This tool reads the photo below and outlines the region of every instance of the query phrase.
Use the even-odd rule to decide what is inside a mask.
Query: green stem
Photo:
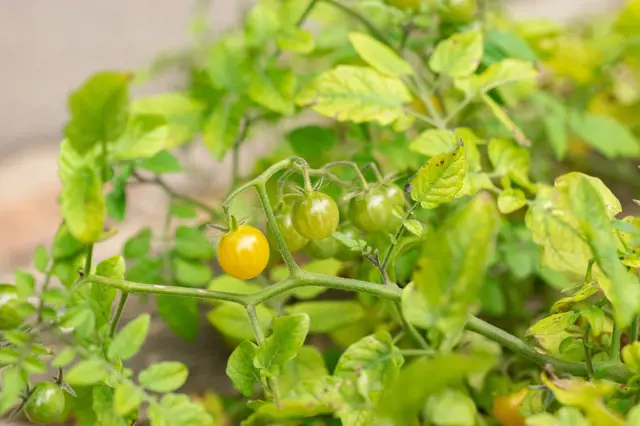
[[[268,222],[277,245],[283,259],[289,271],[293,276],[299,268],[287,246],[283,236],[277,224],[277,221],[271,205],[269,199],[265,184],[262,182],[256,185],[257,192]]]
[[[109,336],[112,337],[114,336],[117,330],[119,321],[123,311],[125,305],[128,298],[128,292],[122,291],[120,297],[118,304],[114,313],[111,319],[111,323]]]
[[[342,166],[349,167],[353,169],[360,180],[364,189],[367,189],[369,185],[362,171],[355,162],[349,161],[336,161],[330,162],[325,164],[323,168],[328,169],[332,167],[337,167]]]
[[[308,5],[306,9],[303,12],[296,23],[297,27],[301,26],[312,11],[318,1],[319,0],[311,0]]]
[[[583,336],[583,343],[585,355],[585,359],[588,375],[589,378],[593,378],[594,374],[594,370],[593,365],[591,348],[589,342],[589,337],[591,329],[590,324],[587,323]]]
[[[632,343],[638,341],[640,327],[639,326],[639,316],[635,315],[632,321],[630,328],[630,343]]]
[[[93,252],[93,244],[89,244],[87,247],[86,252],[85,265],[84,263],[83,273],[84,277],[88,277],[91,273],[92,262]]]
[[[256,310],[255,305],[246,305],[245,307],[249,320],[251,326],[258,345],[262,345],[264,338],[264,334],[260,323],[257,314]]]
[[[582,377],[589,377],[589,372],[585,363],[571,362],[557,359],[547,355],[540,353],[526,343],[514,336],[474,316],[470,315],[467,322],[466,328],[471,331],[475,332],[488,338],[517,353],[542,367],[549,365],[553,367],[556,373],[566,373]],[[625,365],[619,362],[615,363],[607,362],[600,364],[596,364],[594,367],[599,376],[621,383],[625,383],[631,377],[631,373]]]
[[[49,268],[47,269],[42,287],[40,294],[41,295],[46,292],[50,284],[53,271],[56,265],[55,260],[54,260]],[[41,296],[38,303],[37,314],[37,322],[40,323],[42,322],[42,311],[44,307],[44,300]]]
[[[404,232],[405,228],[403,224],[401,224],[395,234],[394,239],[391,244],[386,253],[382,263],[382,267],[386,268],[392,253],[394,249],[397,245],[399,240],[402,236]],[[413,214],[415,210],[420,203],[419,201],[415,201],[410,208],[404,219],[409,219]]]
[[[620,361],[620,354],[621,334],[621,330],[614,321],[614,323],[611,338],[610,356],[612,360],[616,361]]]
[[[400,354],[404,356],[432,356],[436,354],[436,351],[432,349],[400,349]]]
[[[372,23],[365,17],[355,10],[335,0],[321,0],[326,3],[331,5],[343,11],[348,15],[361,22],[373,36],[383,43],[389,46],[391,45],[390,40]]]
[[[393,305],[396,313],[399,317],[403,326],[403,330],[407,331],[416,344],[424,350],[431,350],[430,346],[424,337],[420,333],[408,320],[402,310],[400,302],[395,302]]]

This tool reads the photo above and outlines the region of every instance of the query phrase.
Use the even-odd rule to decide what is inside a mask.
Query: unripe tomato
[[[406,10],[413,9],[413,10],[418,9],[420,5],[422,2],[422,0],[385,0],[386,3],[397,8],[402,10]]]
[[[460,23],[472,21],[476,13],[476,0],[448,0],[447,5],[443,14],[443,19],[446,21],[450,21]]]
[[[55,422],[60,419],[65,407],[65,399],[63,391],[57,384],[50,382],[41,382],[35,386],[23,408],[25,414],[31,423],[44,424]]]
[[[241,225],[236,229],[229,232],[221,238],[218,248],[218,260],[223,270],[228,274],[239,279],[250,279],[255,277],[261,273],[265,268],[269,259],[269,245],[266,238],[262,232],[256,228],[248,225]]]
[[[276,214],[276,221],[287,246],[290,251],[295,252],[300,250],[305,247],[309,240],[301,235],[294,227],[292,221],[290,208],[286,208]],[[275,241],[271,231],[269,228],[269,234],[271,242]]]
[[[339,210],[337,204],[332,198],[325,194],[317,191],[308,192],[301,196],[294,202],[292,212],[292,219],[293,225],[300,235],[311,240],[320,240],[329,237],[337,228],[339,221]]]
[[[305,248],[305,252],[311,257],[318,260],[327,259],[335,256],[340,248],[342,244],[337,240],[331,236],[323,239],[317,240],[310,240]]]
[[[393,215],[393,208],[399,205],[398,200],[389,198],[386,187],[374,187],[352,199],[350,209],[350,220],[356,227],[365,232],[391,232],[396,230],[400,225],[400,220]]]
[[[14,285],[6,284],[0,284],[0,330],[8,330],[13,329],[21,325],[26,318],[25,314],[21,312],[20,308],[21,302],[17,293]]]
[[[339,245],[338,249],[334,257],[342,261],[347,261],[355,259],[359,257],[360,253],[352,250],[347,246],[338,241]],[[355,240],[361,239],[360,232],[354,227],[350,225],[341,226],[341,227],[337,230],[350,239]]]
[[[404,192],[401,188],[395,185],[390,184],[386,184],[382,186],[385,189],[387,197],[396,205],[400,206],[404,205],[405,201],[405,197]]]
[[[519,412],[519,407],[528,392],[528,389],[524,388],[519,391],[508,395],[496,397],[493,404],[493,415],[501,426],[525,426],[525,420]]]

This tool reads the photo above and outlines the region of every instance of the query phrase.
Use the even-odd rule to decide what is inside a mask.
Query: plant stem
[[[355,172],[361,182],[364,189],[368,189],[368,183],[362,171],[355,162],[349,161],[335,161],[333,162],[329,162],[324,165],[323,169],[328,169],[332,167],[336,167],[343,166],[352,168]]]
[[[87,247],[86,252],[85,265],[84,263],[83,273],[84,277],[88,277],[91,273],[92,262],[93,252],[93,244],[89,244]]]
[[[335,0],[321,0],[339,9],[340,9],[348,15],[354,18],[362,23],[373,36],[383,43],[389,46],[392,45],[390,41],[378,28],[365,17],[355,10]]]
[[[128,298],[129,293],[125,291],[121,291],[121,293],[119,301],[115,311],[111,319],[110,323],[111,323],[109,336],[112,337],[114,336],[117,330],[119,321],[123,311],[125,305]]]
[[[431,356],[436,354],[436,351],[432,349],[400,349],[400,354],[404,356]]]
[[[299,27],[303,24],[306,19],[314,8],[318,0],[311,0],[308,5],[299,18],[296,23],[296,26]]]
[[[386,253],[382,263],[382,267],[386,268],[392,253],[392,252],[397,245],[399,240],[403,234],[405,229],[404,225],[401,224],[395,234],[394,239],[391,244]],[[420,203],[419,201],[414,201],[407,214],[404,219],[409,219],[413,214],[415,210]]]
[[[268,194],[264,183],[260,183],[256,185],[259,198],[266,216],[268,224],[276,241],[277,246],[286,265],[292,275],[296,273],[299,268],[287,246],[283,236],[277,224],[276,218],[269,200]]]
[[[621,330],[619,326],[614,322],[611,338],[610,356],[612,360],[619,361],[620,359],[620,350]]]
[[[639,316],[635,315],[632,321],[630,328],[630,343],[632,343],[638,341],[640,327],[639,326]]]
[[[393,305],[396,313],[399,317],[403,326],[403,330],[407,331],[416,344],[424,350],[429,350],[433,351],[426,340],[422,335],[408,320],[402,310],[400,302],[395,302]]]
[[[593,378],[594,374],[594,370],[593,366],[591,348],[589,345],[589,337],[591,329],[590,325],[591,324],[587,323],[583,336],[583,343],[585,355],[585,359],[588,375],[589,378]]]
[[[246,305],[245,307],[249,320],[251,326],[258,345],[262,345],[264,338],[264,334],[256,312],[255,305]]]
[[[557,373],[566,373],[582,377],[588,377],[589,373],[585,363],[571,362],[557,359],[552,357],[538,352],[521,340],[514,336],[474,316],[470,315],[467,322],[466,328],[471,331],[475,332],[488,338],[517,353],[542,367],[547,365],[551,365]],[[599,376],[621,383],[625,383],[631,377],[631,373],[624,364],[618,362],[614,363],[608,362],[607,363],[597,364],[594,366]]]
[[[38,303],[37,312],[37,323],[42,323],[42,311],[44,307],[44,301],[42,297],[42,294],[47,291],[50,284],[51,280],[52,273],[56,265],[55,260],[54,260],[51,265],[47,270],[45,276],[41,291],[40,292],[40,298]]]

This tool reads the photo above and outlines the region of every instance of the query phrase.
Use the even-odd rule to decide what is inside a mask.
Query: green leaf
[[[95,358],[84,361],[82,361],[72,367],[65,375],[65,382],[71,385],[85,386],[92,385],[106,379],[108,374],[103,361]]]
[[[4,415],[6,413],[18,402],[20,395],[27,386],[27,381],[23,370],[17,365],[12,365],[2,369],[1,373],[2,379],[2,393],[0,393],[0,415]]]
[[[426,409],[426,417],[432,424],[439,425],[474,426],[476,423],[476,407],[474,402],[471,398],[461,391],[452,389],[446,389],[428,398]]]
[[[285,134],[285,138],[292,148],[295,154],[300,156],[306,159],[312,167],[321,167],[326,161],[328,154],[337,143],[338,139],[338,135],[334,129],[312,125],[296,128]]]
[[[530,336],[546,336],[560,333],[575,323],[575,321],[579,318],[580,314],[574,311],[569,311],[556,314],[553,314],[538,321],[528,329],[525,335]]]
[[[96,274],[101,276],[113,278],[120,280],[124,279],[125,273],[125,262],[122,256],[117,255],[106,259],[102,261],[97,265],[96,270]]]
[[[213,274],[209,265],[198,261],[187,260],[179,257],[174,257],[172,263],[176,279],[178,283],[184,286],[195,287],[204,287],[211,279]]]
[[[277,35],[276,41],[278,48],[284,51],[289,51],[302,54],[308,54],[314,50],[315,46],[313,35],[310,31],[301,28],[293,27],[288,29],[279,31]]]
[[[429,66],[435,72],[447,75],[454,78],[465,77],[472,75],[478,66],[483,53],[483,39],[481,31],[476,30],[463,33],[458,33],[439,43],[429,60]]]
[[[73,257],[81,253],[84,249],[84,245],[73,237],[66,224],[62,224],[55,236],[52,251],[52,256],[55,262]]]
[[[308,314],[294,314],[286,316],[275,318],[272,325],[272,333],[260,346],[254,362],[255,366],[266,370],[272,373],[277,372],[287,362],[295,357],[299,349],[303,344],[309,329],[310,322]]]
[[[166,92],[161,94],[136,99],[131,106],[132,112],[139,115],[153,115],[163,117],[168,127],[167,139],[164,141],[163,148],[169,150],[179,146],[191,139],[196,132],[199,131],[201,124],[201,117],[204,105],[182,93],[174,92]]]
[[[570,114],[569,125],[573,133],[577,135],[608,158],[633,157],[640,155],[640,141],[632,134],[628,128],[613,118],[577,112],[575,111]]]
[[[88,336],[94,331],[96,322],[95,314],[88,303],[76,305],[66,311],[61,320],[61,326],[65,328],[72,328],[79,336]]]
[[[598,286],[593,282],[586,282],[574,295],[569,297],[563,298],[555,302],[551,309],[551,312],[554,313],[568,310],[577,303],[585,300],[592,296],[598,292]]]
[[[33,259],[36,270],[43,273],[46,272],[47,267],[49,263],[49,255],[46,248],[42,245],[38,245],[35,250]]]
[[[535,89],[538,73],[531,62],[512,59],[507,59],[493,64],[480,74],[454,80],[455,87],[463,92],[468,96],[480,95],[499,87],[501,88],[501,94],[508,94],[512,97],[520,97],[530,93]]]
[[[239,294],[251,294],[259,291],[263,288],[258,284],[241,280],[227,275],[222,275],[213,279],[208,286],[208,290],[234,293]]]
[[[454,213],[449,215],[433,236],[427,239],[413,276],[413,280],[419,292],[414,294],[413,304],[421,303],[423,318],[420,325],[430,327],[437,326],[448,332],[449,327],[464,323],[470,305],[475,304],[484,281],[485,272],[495,248],[496,240],[500,224],[500,217],[492,199],[487,193],[480,193]],[[418,301],[421,295],[424,301]]]
[[[354,343],[345,350],[338,361],[333,376],[354,379],[366,374],[367,382],[365,386],[367,395],[371,392],[381,391],[397,377],[404,360],[398,349],[393,343],[390,335],[384,331],[363,338]]]
[[[60,350],[52,361],[51,364],[52,367],[64,367],[73,361],[76,355],[75,350],[71,347],[65,347]]]
[[[579,228],[584,235],[585,242],[589,245],[597,264],[610,281],[610,285],[606,285],[604,280],[598,280],[607,297],[613,305],[616,322],[621,326],[627,326],[640,307],[640,290],[637,277],[629,272],[619,261],[617,249],[617,244],[606,206],[598,190],[589,179],[579,176],[573,185],[569,184],[562,186],[562,191],[566,193],[572,210],[576,217]]]
[[[432,157],[437,155],[449,153],[457,149],[458,141],[454,132],[448,130],[436,129],[430,129],[423,132],[415,139],[410,143],[409,148],[415,152]]]
[[[95,311],[98,327],[109,322],[112,304],[118,291],[113,287],[96,284],[91,284],[91,303]],[[117,255],[100,262],[96,268],[96,275],[112,278],[120,280],[124,279],[125,273],[125,262],[122,256]]]
[[[526,41],[519,37],[516,33],[509,31],[494,29],[485,30],[484,52],[482,60],[483,64],[489,65],[507,58],[519,59],[529,61],[537,61],[538,59],[535,53],[529,46]]]
[[[163,396],[160,404],[152,404],[149,406],[148,415],[152,425],[157,426],[215,426],[214,422],[201,403],[191,401],[188,395],[170,394]]]
[[[297,83],[297,77],[291,70],[282,68],[280,69],[270,69],[265,72],[258,71],[254,71],[248,89],[247,94],[250,99],[265,108],[272,111],[285,115],[291,115],[295,112],[294,99],[294,95]]]
[[[592,306],[588,308],[580,311],[580,315],[584,317],[588,322],[591,327],[592,334],[597,337],[602,333],[606,320],[606,316],[603,311],[598,306]]]
[[[420,201],[423,208],[432,209],[442,204],[465,195],[466,158],[464,148],[461,145],[452,152],[435,156],[430,159],[427,164],[420,169],[415,177],[411,182],[411,196],[413,200]]]
[[[622,358],[625,364],[629,369],[635,373],[640,373],[640,342],[633,342],[626,346],[622,350]]]
[[[296,99],[298,105],[308,105],[320,114],[334,118],[339,121],[352,121],[358,123],[370,121],[375,121],[382,125],[387,125],[404,115],[403,104],[411,101],[411,95],[405,86],[400,80],[384,76],[369,68],[343,65],[325,72],[319,76],[299,93]]]
[[[150,318],[149,314],[142,314],[130,322],[115,335],[109,346],[108,353],[108,357],[113,360],[127,360],[137,353],[145,340],[149,329],[150,322]]]
[[[16,290],[21,299],[25,299],[31,296],[35,293],[35,279],[32,274],[23,271],[19,269],[15,269],[15,282]]]
[[[127,74],[105,72],[96,74],[85,81],[81,87],[70,95],[68,105],[71,117],[65,128],[65,134],[71,145],[77,153],[84,155],[100,142],[111,142],[118,138],[125,130],[128,116],[128,103],[129,99],[128,84],[131,77]]]
[[[312,346],[302,346],[299,350],[297,356],[285,364],[278,378],[278,383],[281,393],[285,395],[297,388],[301,381],[306,380],[318,380],[328,375],[323,356],[320,350]]]
[[[100,425],[119,426],[128,426],[127,422],[120,415],[115,412],[114,393],[113,389],[105,385],[94,386],[92,393],[92,407],[96,417],[96,424]]]
[[[214,254],[214,249],[202,232],[196,228],[192,228],[184,226],[181,226],[176,229],[175,238],[175,249],[177,254],[184,258],[189,259],[209,260],[213,258]]]
[[[152,233],[151,228],[145,227],[132,236],[126,240],[123,251],[125,258],[129,259],[134,258],[138,258],[147,255],[150,249],[151,241],[151,235]]]
[[[155,392],[171,392],[176,390],[184,384],[188,375],[188,370],[186,366],[179,362],[160,362],[150,366],[139,373],[138,379],[141,386]]]
[[[100,178],[94,169],[83,167],[73,172],[64,185],[61,196],[61,212],[67,226],[74,238],[83,243],[89,244],[99,240],[102,236],[105,213],[105,202]]]
[[[240,92],[244,91],[249,83],[251,68],[251,64],[244,43],[244,37],[232,36],[223,36],[212,48],[210,52],[206,69],[209,74],[212,83],[217,87],[233,92]]]
[[[523,190],[510,188],[503,191],[499,194],[497,202],[499,211],[504,214],[508,214],[518,210],[526,205],[526,198]]]
[[[417,220],[413,219],[405,219],[401,221],[404,227],[404,228],[412,234],[419,238],[422,238],[424,231],[423,225]]]
[[[237,340],[254,340],[254,335],[250,326],[246,311],[242,306],[230,303],[222,303],[209,312],[207,316],[212,325],[224,335]],[[263,332],[267,330],[274,314],[267,308],[262,305],[257,305],[256,309]]]
[[[115,160],[134,160],[154,157],[159,152],[167,148],[165,145],[169,137],[169,127],[165,118],[161,115],[149,114],[138,114],[132,116],[129,121],[125,132],[114,144],[112,155]]]
[[[640,1],[636,0],[627,0],[625,3],[625,7],[621,10],[615,23],[615,29],[622,34],[629,36],[636,36],[640,34],[640,31],[637,24],[640,19]]]
[[[563,159],[566,154],[568,147],[568,111],[560,100],[542,92],[536,92],[531,99],[539,110],[539,115],[545,127],[547,137],[557,159]]]
[[[468,375],[485,369],[492,364],[494,358],[483,355],[466,356],[459,354],[452,353],[448,354],[440,354],[430,359],[422,358],[412,363],[401,372],[397,380],[385,390],[382,399],[377,408],[377,412],[381,419],[389,420],[396,426],[410,426],[418,414],[423,408],[428,396],[437,393],[450,384],[458,382]],[[406,392],[409,388],[412,392]]]
[[[156,295],[156,301],[158,313],[172,332],[183,339],[193,341],[197,336],[200,317],[199,318],[198,302],[196,299],[166,295]]]
[[[126,380],[116,386],[114,397],[114,408],[117,413],[123,416],[138,408],[144,398],[143,392],[141,391],[130,382]]]
[[[160,151],[152,157],[141,160],[138,164],[139,167],[150,171],[156,174],[177,173],[183,171],[183,168],[178,159],[174,155],[167,151]]]
[[[233,145],[239,134],[245,110],[245,104],[238,101],[224,100],[216,106],[207,120],[203,131],[204,143],[207,148],[217,160],[222,160],[225,156],[227,152]]]
[[[126,189],[127,181],[132,173],[132,167],[130,164],[119,169],[113,180],[112,189],[106,196],[106,206],[108,215],[116,221],[123,221],[125,217],[126,213],[127,198]]]
[[[500,139],[494,139],[489,143],[488,152],[489,158],[494,169],[495,174],[509,177],[518,183],[523,185],[527,185],[529,181],[528,174],[530,163],[530,151],[525,148],[519,146],[512,141]]]
[[[248,398],[253,394],[256,383],[260,383],[260,373],[253,363],[254,358],[257,354],[258,348],[255,344],[247,340],[245,340],[234,350],[227,361],[226,374],[231,380],[235,388]]]
[[[394,77],[400,77],[406,75],[413,75],[413,70],[410,64],[396,54],[391,48],[371,37],[363,33],[355,32],[349,33],[349,39],[359,56],[366,62],[381,73]]]
[[[314,333],[321,333],[335,331],[360,320],[365,317],[365,311],[362,305],[356,301],[312,301],[310,302],[303,302],[290,305],[285,308],[288,314],[307,314],[310,319],[310,325],[309,332]]]

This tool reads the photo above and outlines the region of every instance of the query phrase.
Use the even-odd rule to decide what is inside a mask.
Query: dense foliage
[[[638,316],[640,312],[640,218],[622,215],[623,204],[596,174],[625,194],[638,187],[633,158],[640,157],[640,0],[631,0],[618,15],[567,26],[543,20],[513,22],[492,5],[468,0],[258,0],[239,29],[210,41],[207,23],[199,16],[192,22],[193,49],[177,57],[163,57],[147,69],[135,73],[105,72],[89,77],[69,98],[69,116],[59,154],[61,224],[50,247],[39,246],[34,255],[34,274],[17,269],[14,283],[0,285],[1,414],[25,416],[38,424],[65,420],[82,425],[285,425],[301,424],[386,425],[608,425],[640,424],[640,351]],[[126,363],[143,348],[152,318],[146,312],[119,326],[126,299],[147,292],[167,327],[185,340],[196,339],[201,308],[232,350],[225,371],[239,395],[209,393],[199,396],[177,393],[189,375],[182,362],[159,362],[133,372]],[[210,204],[174,190],[163,176],[184,171],[179,152],[202,142],[217,161],[232,156],[234,184],[224,202]],[[144,228],[128,238],[120,254],[94,260],[93,246],[114,236],[127,215],[128,188],[141,184],[157,185],[171,197],[163,229]],[[252,177],[239,175],[240,145],[266,131],[281,132],[281,142],[256,163]],[[186,89],[131,99],[129,89],[175,67],[189,72]],[[53,382],[41,378],[46,371],[56,371]]]

